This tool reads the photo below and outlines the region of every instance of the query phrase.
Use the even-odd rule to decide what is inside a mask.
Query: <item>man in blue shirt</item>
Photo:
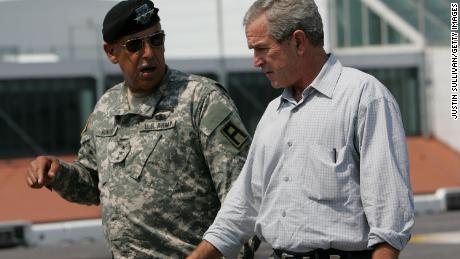
[[[239,246],[254,233],[274,248],[274,258],[358,258],[388,259],[397,258],[400,250],[407,244],[414,221],[413,199],[409,178],[409,167],[405,137],[398,105],[388,90],[375,78],[358,70],[342,66],[333,54],[327,54],[323,47],[323,32],[321,18],[314,0],[257,0],[246,13],[244,21],[248,46],[254,51],[253,63],[267,76],[274,88],[284,88],[283,94],[270,103],[259,123],[243,170],[228,195],[213,224],[204,235],[204,240],[189,258],[217,258],[222,255],[232,259],[238,251]]]

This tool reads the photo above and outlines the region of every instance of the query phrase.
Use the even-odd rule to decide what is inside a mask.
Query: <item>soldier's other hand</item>
[[[57,158],[48,156],[39,156],[31,162],[27,171],[26,177],[26,181],[30,188],[41,188],[46,185],[53,183],[60,166]]]

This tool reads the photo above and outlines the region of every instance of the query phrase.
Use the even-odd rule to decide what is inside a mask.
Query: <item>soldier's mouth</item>
[[[144,66],[142,67],[141,67],[139,71],[140,71],[141,75],[144,77],[149,77],[153,76],[156,69],[156,67],[154,66]]]
[[[147,73],[155,71],[156,67],[154,66],[143,66],[145,67],[141,67],[140,72],[143,73]]]

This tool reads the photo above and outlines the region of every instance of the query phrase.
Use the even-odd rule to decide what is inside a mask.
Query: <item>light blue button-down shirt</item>
[[[385,242],[400,250],[405,246],[409,239],[414,220],[412,192],[409,179],[409,167],[405,136],[398,105],[388,90],[375,78],[358,70],[342,66],[334,55],[330,55],[317,78],[305,90],[299,103],[294,100],[290,89],[286,88],[282,95],[270,103],[260,121],[245,165],[238,179],[234,184],[213,224],[203,238],[210,242],[228,258],[234,258],[244,241],[254,233],[274,248],[298,252],[304,252],[316,249],[365,250],[378,243]]]

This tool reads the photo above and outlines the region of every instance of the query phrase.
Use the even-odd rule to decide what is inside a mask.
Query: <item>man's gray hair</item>
[[[311,44],[315,46],[324,46],[324,36],[322,20],[314,0],[256,0],[246,13],[243,22],[244,27],[248,25],[262,14],[266,14],[269,28],[269,32],[273,38],[280,42],[286,39],[288,39],[295,30],[300,30],[304,31]]]

